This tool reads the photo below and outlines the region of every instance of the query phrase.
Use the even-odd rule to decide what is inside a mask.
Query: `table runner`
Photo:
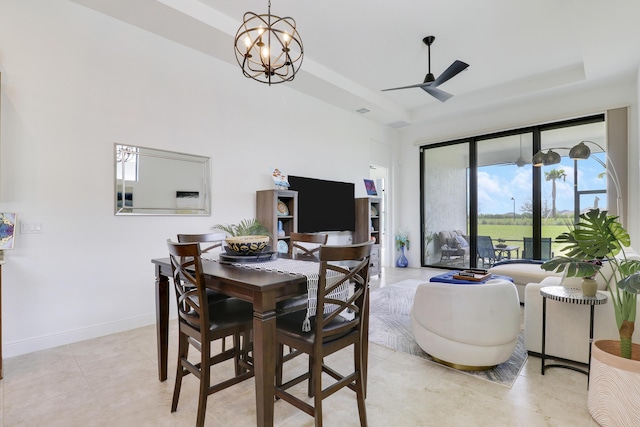
[[[315,314],[317,302],[317,293],[319,277],[319,262],[308,261],[279,258],[272,261],[249,263],[228,263],[235,267],[280,273],[306,276],[307,280],[308,301],[307,312],[302,328],[303,332],[309,332],[311,329],[310,317]],[[346,301],[349,293],[349,281],[346,281],[333,291],[326,296],[329,298]],[[344,274],[331,270],[327,271],[327,287],[330,287],[344,277]],[[218,254],[203,254],[202,258],[206,260],[219,262]],[[328,304],[324,309],[325,314],[330,313],[338,307],[333,304]]]

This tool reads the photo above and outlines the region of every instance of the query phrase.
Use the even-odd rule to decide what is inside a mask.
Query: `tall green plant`
[[[212,227],[213,230],[218,230],[223,231],[230,236],[262,235],[270,236],[271,234],[267,228],[255,219],[244,219],[236,224],[217,224]]]
[[[567,232],[561,234],[556,238],[556,242],[567,245],[561,250],[567,255],[556,257],[542,264],[542,268],[548,271],[566,272],[566,277],[591,277],[598,273],[608,285],[620,336],[620,352],[622,357],[631,358],[632,346],[632,337],[634,330],[636,315],[637,296],[640,291],[640,261],[635,259],[628,259],[624,248],[630,246],[630,236],[624,227],[619,223],[618,218],[598,209],[592,209],[580,216],[579,222]],[[593,261],[603,261],[610,264],[612,277],[605,277],[601,269],[603,264]],[[616,282],[616,287],[610,284]]]

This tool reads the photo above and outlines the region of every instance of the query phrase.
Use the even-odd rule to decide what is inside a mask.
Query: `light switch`
[[[42,223],[36,222],[32,223],[28,223],[22,222],[21,225],[21,234],[42,234],[43,230]]]

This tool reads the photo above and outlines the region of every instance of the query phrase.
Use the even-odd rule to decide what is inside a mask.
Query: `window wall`
[[[592,207],[607,208],[607,174],[605,153],[599,147],[606,148],[606,117],[602,114],[584,118],[485,135],[421,147],[421,217],[423,229],[422,265],[450,268],[488,267],[503,259],[547,259],[560,252],[554,238],[576,221],[578,214]],[[569,150],[581,141],[590,141],[591,156],[585,160],[569,159]],[[558,154],[559,162],[533,166],[532,157],[541,150],[544,155],[550,150]]]

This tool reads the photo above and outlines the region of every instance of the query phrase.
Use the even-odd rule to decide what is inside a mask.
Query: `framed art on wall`
[[[374,181],[370,179],[364,179],[364,181],[367,193],[370,196],[378,196]]]
[[[0,213],[0,250],[9,249],[13,249],[14,245],[14,241],[16,218],[17,213]]]

